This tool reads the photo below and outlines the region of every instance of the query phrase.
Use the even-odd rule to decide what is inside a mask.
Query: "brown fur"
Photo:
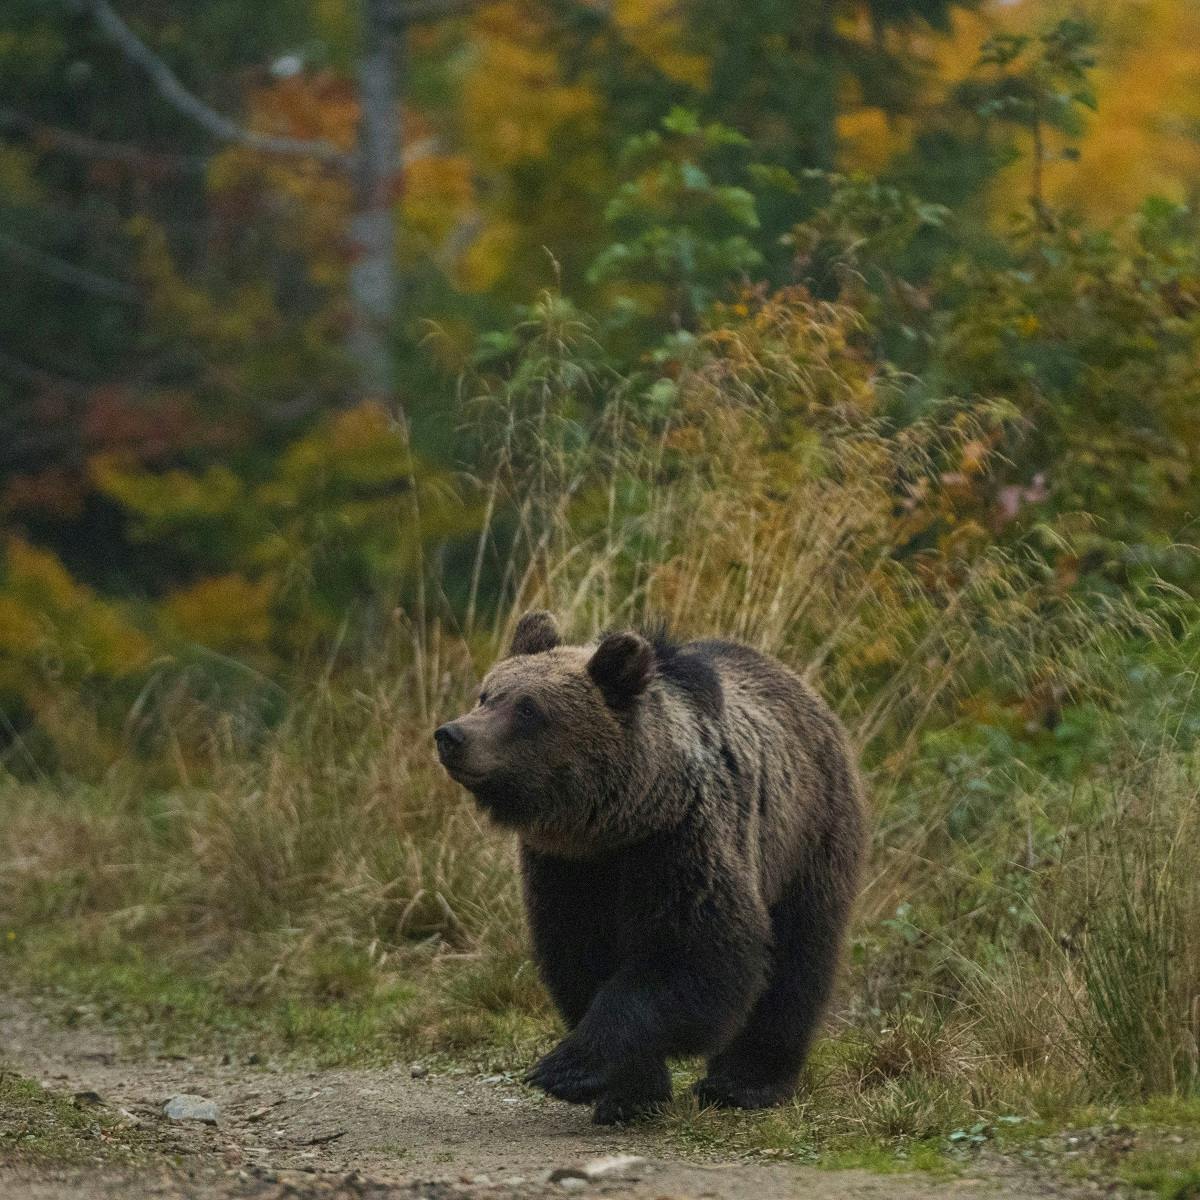
[[[623,1120],[663,1102],[670,1094],[667,1055],[704,1053],[710,1069],[696,1089],[705,1102],[758,1107],[790,1096],[829,995],[857,881],[865,828],[860,786],[842,728],[817,695],[783,665],[737,643],[710,641],[677,646],[629,632],[612,633],[591,646],[561,646],[550,614],[532,613],[518,624],[511,654],[488,673],[476,709],[436,731],[442,761],[498,823],[518,832],[529,914],[538,966],[571,1032],[531,1073],[531,1082],[564,1099],[595,1102],[597,1121]]]

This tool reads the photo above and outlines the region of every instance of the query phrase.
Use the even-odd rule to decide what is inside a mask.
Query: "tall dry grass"
[[[910,1135],[966,1108],[1010,1108],[1042,1086],[1141,1094],[1197,1088],[1196,803],[1200,763],[1166,737],[1148,769],[1137,731],[1111,739],[1111,758],[1079,779],[1056,776],[1033,752],[1056,735],[1048,722],[1074,704],[1126,726],[1127,655],[1170,645],[1181,612],[1125,599],[1075,601],[1029,556],[996,550],[973,501],[970,473],[983,470],[999,408],[959,405],[895,431],[884,418],[891,388],[856,351],[853,316],[796,296],[756,308],[738,332],[700,341],[655,388],[608,377],[571,312],[549,299],[512,373],[479,387],[468,411],[492,431],[490,475],[475,481],[486,511],[464,605],[452,607],[432,566],[413,600],[356,651],[350,638],[296,675],[278,722],[212,706],[191,688],[158,681],[130,724],[138,745],[98,784],[0,781],[0,920],[22,931],[81,928],[102,955],[135,944],[179,971],[235,978],[238,997],[288,988],[313,997],[357,997],[383,979],[420,986],[435,975],[449,1009],[546,1013],[526,963],[512,847],[488,827],[434,765],[429,730],[468,702],[477,679],[527,607],[548,606],[581,639],[603,627],[664,618],[682,635],[719,633],[744,639],[803,670],[843,714],[867,765],[877,826],[840,1021],[849,1048],[833,1069],[869,1119]],[[997,760],[979,750],[977,733],[1003,723],[1036,727]],[[1164,727],[1144,710],[1139,728]],[[601,420],[584,420],[603,395]]]
[[[1067,955],[1069,972],[1076,983],[1072,1025],[1085,1052],[1084,1066],[1118,1091],[1149,1095],[1200,1092],[1200,773],[1194,758],[1162,757],[1137,781],[1125,781],[1100,828],[1092,834],[1081,858],[1080,898],[1087,906],[1074,953]]]

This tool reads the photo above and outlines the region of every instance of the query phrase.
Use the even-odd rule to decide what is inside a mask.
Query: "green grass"
[[[948,1177],[958,1173],[958,1165],[948,1154],[943,1144],[931,1141],[912,1142],[900,1147],[884,1145],[863,1138],[860,1146],[849,1145],[817,1156],[816,1164],[827,1170],[859,1169],[881,1174],[889,1174],[901,1171],[918,1171],[931,1175]]]
[[[858,1124],[853,1114],[853,1103],[849,1096],[827,1097],[818,1116],[817,1103],[803,1098],[780,1109],[749,1113],[699,1109],[690,1094],[677,1088],[677,1097],[664,1116],[668,1136],[683,1152],[794,1161],[833,1170],[857,1168],[883,1173],[913,1170],[942,1175],[951,1174],[957,1169],[949,1128],[942,1137],[888,1137],[879,1130]],[[688,1071],[682,1081],[686,1088],[696,1074]]]
[[[881,1174],[915,1171],[942,1178],[973,1173],[1001,1160],[1066,1180],[1091,1180],[1106,1188],[1119,1180],[1171,1200],[1195,1200],[1200,1168],[1200,1099],[1175,1099],[1140,1105],[1052,1105],[1046,1112],[1025,1117],[977,1114],[971,1124],[927,1128],[918,1136],[889,1133],[886,1124],[865,1120],[861,1101],[850,1092],[825,1093],[818,1097],[801,1097],[791,1105],[761,1113],[699,1111],[688,1095],[679,1096],[665,1115],[669,1135],[682,1152],[801,1162],[828,1170],[859,1169]],[[694,1072],[679,1072],[676,1083],[690,1084]]]
[[[1193,1150],[1189,1153],[1164,1156],[1161,1151],[1139,1155],[1123,1167],[1120,1177],[1134,1186],[1151,1192],[1162,1200],[1197,1200],[1200,1196],[1200,1153]]]
[[[7,1070],[0,1062],[0,1164],[80,1164],[135,1164],[148,1158],[156,1152],[155,1138],[114,1112],[43,1089],[36,1083]]]
[[[526,1062],[552,1038],[554,1026],[541,992],[529,981],[529,964],[486,959],[436,961],[415,952],[403,975],[362,971],[342,953],[330,959],[319,954],[299,975],[270,974],[271,966],[248,953],[225,962],[221,972],[151,953],[133,943],[113,945],[67,924],[6,940],[0,956],[11,984],[38,998],[49,1014],[71,1023],[81,1009],[123,1033],[133,1046],[163,1052],[221,1052],[237,1057],[288,1058],[323,1066],[388,1064],[402,1057],[437,1055],[495,1070]]]

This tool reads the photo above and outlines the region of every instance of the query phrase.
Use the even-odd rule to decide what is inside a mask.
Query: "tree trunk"
[[[814,157],[816,167],[826,171],[835,170],[837,163],[837,92],[839,83],[835,28],[836,0],[820,0],[813,44],[816,73],[817,92],[813,99],[814,123]]]
[[[358,371],[358,397],[389,397],[393,389],[392,364],[389,340],[399,298],[393,207],[401,193],[402,171],[399,83],[404,66],[404,27],[396,18],[391,0],[362,0],[358,83],[359,117],[353,211],[350,224],[350,295],[353,315],[348,347]]]

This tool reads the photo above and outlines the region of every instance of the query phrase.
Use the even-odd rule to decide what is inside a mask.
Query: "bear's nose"
[[[457,723],[452,722],[443,725],[435,730],[434,737],[439,757],[443,764],[448,764],[465,741],[465,734]]]

